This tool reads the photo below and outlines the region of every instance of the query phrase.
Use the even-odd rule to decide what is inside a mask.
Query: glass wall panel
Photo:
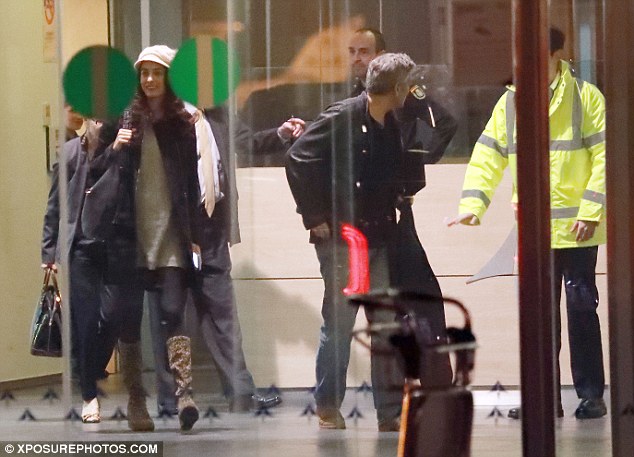
[[[312,428],[321,426],[310,414],[321,415],[322,427],[390,430],[396,427],[404,375],[395,355],[373,360],[365,347],[350,339],[350,330],[364,327],[369,320],[394,323],[394,313],[356,312],[343,297],[343,287],[356,292],[397,287],[457,298],[470,310],[479,344],[473,381],[477,418],[506,416],[519,402],[519,342],[513,173],[502,170],[514,157],[499,102],[513,82],[512,2],[505,0],[332,0],[217,0],[145,1],[113,0],[109,2],[110,43],[134,62],[146,46],[161,44],[178,51],[190,39],[208,35],[228,44],[227,61],[207,60],[199,53],[189,69],[199,84],[219,85],[219,80],[239,67],[238,87],[221,103],[190,101],[191,124],[202,109],[210,131],[188,125],[200,141],[207,134],[209,149],[186,157],[191,163],[162,170],[195,180],[183,195],[200,197],[196,202],[172,201],[165,229],[188,222],[183,237],[202,248],[201,271],[194,272],[189,259],[174,265],[193,274],[171,280],[186,282],[185,293],[168,297],[184,324],[175,334],[168,313],[158,311],[157,296],[175,285],[151,274],[142,277],[146,292],[141,344],[150,412],[175,410],[173,372],[178,372],[165,339],[190,336],[195,398],[202,415],[251,411],[250,421],[229,416],[230,425],[254,431],[251,442],[266,441],[265,415],[282,398],[284,405],[308,416]],[[602,88],[602,3],[588,0],[552,2],[551,23],[566,34],[563,57],[577,77]],[[356,78],[367,64],[381,75],[391,70],[373,67],[367,55],[384,53],[407,53],[415,65],[412,80],[397,73],[384,89],[374,79]],[[353,435],[345,440],[344,454],[395,455],[396,439],[366,441]],[[563,337],[561,373],[565,419],[573,418],[577,406],[567,341]],[[430,339],[445,342],[445,319],[438,301],[429,300],[416,310],[426,316]],[[148,110],[146,122],[127,124],[127,116],[117,120],[115,131],[130,125],[134,134],[143,129],[144,139],[158,137],[154,152],[160,151],[162,131]],[[448,386],[447,358],[431,356],[422,384]],[[596,278],[600,297],[606,296],[605,253],[599,248]],[[173,53],[163,48],[143,59],[171,67]],[[599,305],[604,357],[607,361],[606,302]],[[487,156],[501,169],[481,165],[477,180],[467,162],[475,164]],[[489,438],[474,438],[474,455],[486,455]],[[462,325],[461,314],[447,306],[446,321],[450,326]],[[212,182],[204,173],[204,154],[212,154]],[[135,219],[135,237],[143,236],[145,218]],[[520,427],[512,421],[511,441],[520,442]],[[137,169],[152,150],[146,144],[139,154]],[[318,455],[327,455],[332,449],[321,441]],[[195,427],[207,431],[215,426],[201,420]],[[376,347],[390,348],[389,340],[377,338]],[[245,455],[230,444],[228,455]],[[383,36],[386,49],[379,49],[377,32]],[[478,217],[474,222],[460,217],[467,212]],[[588,188],[598,201],[602,190]],[[160,166],[150,175],[160,182]],[[570,328],[564,315],[562,335]],[[166,81],[177,78],[170,67]],[[202,100],[204,89],[197,85],[196,93]],[[209,197],[214,199],[213,212],[208,208]]]

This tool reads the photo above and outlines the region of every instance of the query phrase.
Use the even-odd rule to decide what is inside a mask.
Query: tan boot
[[[127,410],[128,425],[131,430],[136,431],[154,431],[154,423],[148,412],[146,404],[146,392],[142,383],[142,356],[140,343],[134,343],[130,344],[119,342],[120,364],[123,376],[123,381],[128,391],[129,396]]]
[[[176,395],[178,399],[178,412],[181,431],[186,431],[190,430],[199,417],[199,412],[197,407],[192,398],[191,346],[190,338],[185,336],[175,336],[167,340],[167,346],[169,365],[174,377],[177,386]]]

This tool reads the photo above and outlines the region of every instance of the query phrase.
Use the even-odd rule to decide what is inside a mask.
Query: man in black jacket
[[[378,289],[389,287],[391,281],[388,251],[396,233],[396,207],[417,190],[407,177],[412,162],[402,147],[399,125],[393,111],[401,107],[410,91],[410,76],[416,64],[405,54],[382,54],[370,62],[367,75],[367,90],[357,96],[334,104],[324,111],[288,151],[286,167],[289,184],[305,227],[310,231],[310,241],[314,243],[325,288],[322,310],[323,321],[316,364],[317,384],[315,396],[321,429],[345,429],[345,422],[340,412],[346,386],[346,375],[350,353],[351,333],[358,309],[347,304],[342,290],[348,278],[348,249],[341,239],[341,228],[347,223],[360,230],[367,240],[371,288]],[[372,383],[379,431],[398,430],[403,377],[393,358],[372,355]],[[386,338],[375,334],[372,338],[373,350],[390,349]],[[394,320],[394,314],[376,311],[371,317],[373,321]]]
[[[241,242],[238,219],[238,198],[235,167],[236,158],[230,148],[229,112],[222,106],[198,112],[191,104],[186,106],[196,119],[201,195],[205,195],[205,186],[214,187],[210,190],[209,198],[214,200],[211,210],[204,198],[196,213],[202,232],[200,242],[202,265],[192,295],[201,334],[217,368],[224,394],[229,402],[229,410],[233,412],[244,412],[265,407],[269,408],[277,405],[282,401],[278,395],[258,395],[251,373],[246,366],[231,274],[232,267],[229,246]],[[233,134],[235,149],[240,154],[254,153],[263,154],[288,147],[292,140],[303,132],[304,123],[301,119],[291,118],[278,128],[254,133],[236,118],[236,130]],[[163,364],[157,363],[158,399],[159,410],[173,411],[175,404],[173,378],[169,372],[160,368]],[[150,305],[151,328],[153,332],[155,360],[159,362],[164,360],[164,345],[160,340],[158,317]],[[203,156],[206,152],[212,154],[211,181],[206,181]]]

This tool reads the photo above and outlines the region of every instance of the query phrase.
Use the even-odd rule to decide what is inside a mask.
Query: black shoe
[[[514,407],[509,410],[508,414],[508,418],[514,419],[516,420],[521,418],[521,407]],[[557,411],[557,417],[560,418],[564,417],[564,412],[563,407],[559,404]]]
[[[253,408],[257,410],[264,409],[269,409],[277,406],[282,403],[282,398],[277,395],[269,395],[261,396],[257,394],[253,394],[251,398],[252,400]]]
[[[602,417],[607,414],[607,408],[605,402],[601,397],[597,399],[582,399],[578,407],[575,412],[575,417],[578,419],[593,419]]]
[[[276,395],[265,396],[261,396],[257,394],[251,395],[242,395],[230,400],[229,411],[238,413],[249,412],[253,410],[269,409],[278,405],[282,402],[281,397]]]

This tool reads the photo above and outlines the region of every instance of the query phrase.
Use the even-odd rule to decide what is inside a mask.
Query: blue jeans
[[[342,292],[348,280],[348,257],[346,245],[327,240],[315,244],[316,251],[325,288],[322,309],[323,324],[320,333],[320,343],[317,355],[316,368],[317,386],[315,392],[316,406],[321,410],[336,410],[340,409],[346,391],[346,377],[350,356],[351,336],[359,306],[350,306]],[[392,419],[400,414],[404,376],[394,356],[379,355],[371,354],[371,375],[373,390],[374,403],[379,421]],[[381,289],[389,287],[390,283],[387,248],[369,248],[370,284],[372,289]],[[371,313],[366,312],[366,317],[375,322],[387,322],[395,320],[394,312],[376,311]],[[375,335],[371,340],[373,350],[392,350],[387,337]]]

